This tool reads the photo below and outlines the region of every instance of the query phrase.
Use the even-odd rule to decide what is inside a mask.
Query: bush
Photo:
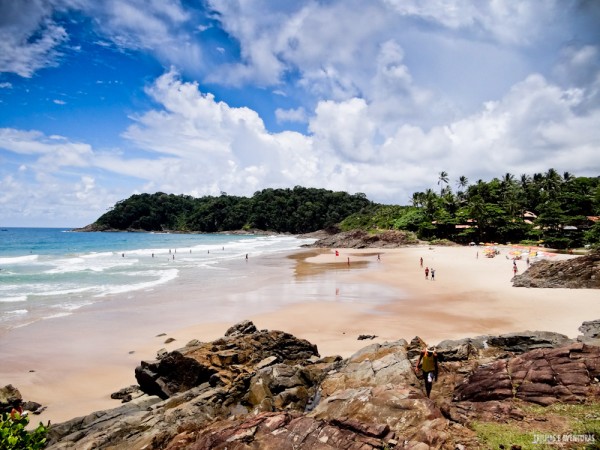
[[[29,420],[27,416],[17,413],[12,417],[7,413],[3,413],[0,418],[0,449],[5,450],[37,450],[42,449],[46,446],[48,427],[44,426],[41,422],[37,428],[30,432],[26,430]]]

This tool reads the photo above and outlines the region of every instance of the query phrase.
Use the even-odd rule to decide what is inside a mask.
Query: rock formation
[[[362,230],[352,230],[354,231],[343,232],[323,237],[312,244],[304,246],[306,247],[325,248],[396,248],[404,246],[417,244],[418,241],[414,234],[410,232],[396,230],[392,230],[381,232],[374,234],[370,234]]]
[[[482,336],[456,341],[444,341],[437,345],[442,368],[430,399],[424,395],[422,384],[413,371],[415,359],[425,343],[417,337],[409,343],[403,340],[369,345],[348,358],[320,357],[314,345],[281,331],[257,330],[251,322],[245,321],[227,330],[225,337],[209,343],[193,342],[154,361],[142,363],[135,371],[144,394],[114,409],[95,413],[52,426],[50,449],[244,449],[426,449],[483,448],[471,426],[474,421],[502,421],[506,423],[529,423],[526,404],[545,405],[556,403],[599,403],[600,348],[553,333],[529,332],[497,336]]]
[[[523,274],[517,275],[513,278],[513,286],[518,287],[551,288],[577,288],[600,289],[600,250],[596,250],[584,256],[558,261],[543,260],[531,265]]]

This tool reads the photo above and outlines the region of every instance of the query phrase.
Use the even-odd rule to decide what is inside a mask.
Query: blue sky
[[[92,222],[116,202],[135,193],[156,191],[197,196],[227,194],[248,195],[265,188],[306,186],[365,193],[370,199],[384,203],[408,204],[412,193],[436,186],[439,171],[447,171],[452,183],[464,174],[472,183],[508,173],[517,176],[554,169],[583,176],[600,176],[600,2],[568,0],[419,1],[415,0],[236,0],[0,0],[0,226],[81,226]]]

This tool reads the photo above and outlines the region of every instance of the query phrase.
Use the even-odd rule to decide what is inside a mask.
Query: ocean
[[[69,229],[45,228],[1,228],[0,233],[0,332],[28,325],[38,321],[71,314],[77,309],[102,301],[108,297],[138,291],[147,291],[192,273],[195,280],[213,283],[227,282],[227,270],[217,270],[227,267],[227,263],[236,260],[291,251],[306,243],[314,242],[314,239],[302,239],[292,236],[270,236],[207,234],[136,233],[122,232],[73,232]]]

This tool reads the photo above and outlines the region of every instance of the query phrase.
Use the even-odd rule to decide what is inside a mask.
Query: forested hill
[[[372,204],[363,193],[351,195],[345,192],[336,192],[323,189],[297,187],[290,189],[266,189],[257,192],[251,197],[239,197],[225,194],[195,198],[191,196],[168,194],[160,192],[153,194],[137,194],[119,202],[110,210],[84,229],[93,231],[116,230],[170,231],[193,232],[213,232],[252,229],[298,234],[320,230],[339,223],[348,216]]]

